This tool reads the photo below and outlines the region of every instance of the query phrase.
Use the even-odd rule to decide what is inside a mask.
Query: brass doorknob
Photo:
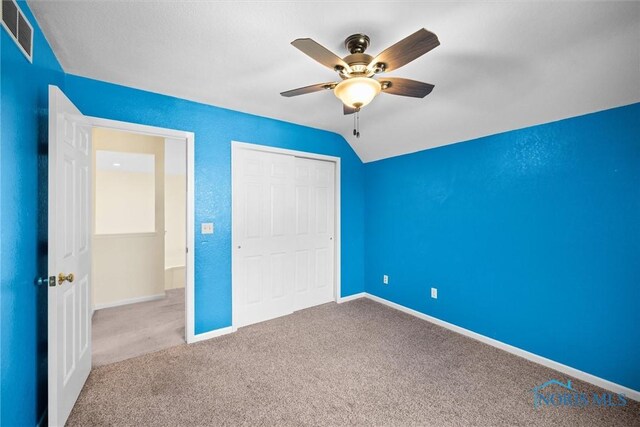
[[[60,285],[64,283],[66,281],[70,282],[70,283],[74,281],[74,277],[73,273],[71,273],[65,276],[63,273],[59,273],[58,278],[58,284]]]

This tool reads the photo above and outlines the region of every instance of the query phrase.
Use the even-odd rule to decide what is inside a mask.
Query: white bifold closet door
[[[291,225],[294,220],[293,182],[295,158],[291,156],[280,155],[250,150],[238,150],[234,166],[234,201],[237,203],[234,210],[235,243],[234,278],[234,295],[237,299],[235,306],[238,326],[242,326],[293,313],[293,256],[295,249],[295,241]]]
[[[294,268],[294,311],[332,301],[334,297],[334,225],[335,199],[334,195],[335,187],[335,163],[301,158],[295,158],[295,236],[296,244]]]
[[[239,327],[289,314],[296,310],[328,302],[334,299],[334,263],[335,163],[239,148],[234,155],[234,209],[233,216],[234,238],[234,265],[233,274],[235,325]]]

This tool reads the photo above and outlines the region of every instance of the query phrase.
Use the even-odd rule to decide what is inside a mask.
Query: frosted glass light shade
[[[346,106],[357,109],[365,106],[370,103],[381,90],[381,86],[379,82],[373,78],[363,77],[355,77],[341,81],[334,89],[334,93]]]

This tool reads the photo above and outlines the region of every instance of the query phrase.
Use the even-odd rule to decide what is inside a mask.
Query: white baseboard
[[[353,294],[349,296],[345,297],[339,297],[336,302],[340,304],[346,302],[351,301],[357,299],[366,297],[368,295],[364,292],[360,292],[360,293]]]
[[[205,333],[197,334],[193,335],[189,340],[189,344],[214,338],[224,335],[232,333],[236,331],[235,327],[230,326],[228,327],[222,328],[211,331]]]
[[[597,386],[615,393],[622,393],[627,397],[636,401],[640,401],[640,392],[585,372],[535,354],[455,325],[382,298],[371,294],[365,293],[365,297],[371,300],[401,311],[476,340],[521,357],[533,362],[558,371],[583,381]]]
[[[125,305],[137,303],[153,301],[165,298],[165,293],[161,293],[163,294],[159,294],[147,296],[131,298],[103,304],[96,304],[93,308],[94,311],[106,308],[110,308]]]

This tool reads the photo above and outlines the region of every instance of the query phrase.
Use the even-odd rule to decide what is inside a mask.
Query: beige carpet
[[[168,348],[185,343],[185,333],[184,329],[185,315],[185,304],[184,289],[174,289],[166,291],[166,297],[159,300],[145,302],[98,310],[94,312],[92,323],[92,362],[94,367],[108,364]]]
[[[398,426],[531,425],[640,426],[640,404],[630,401],[626,407],[548,408],[534,409],[531,389],[551,379],[568,380],[567,376],[368,300],[357,300],[340,305],[332,303],[298,312],[292,315],[244,328],[235,333],[189,346],[184,345],[98,368],[92,372],[67,424],[73,426],[110,425],[134,426],[241,425],[351,425]],[[572,378],[574,389],[582,392],[603,391]]]

